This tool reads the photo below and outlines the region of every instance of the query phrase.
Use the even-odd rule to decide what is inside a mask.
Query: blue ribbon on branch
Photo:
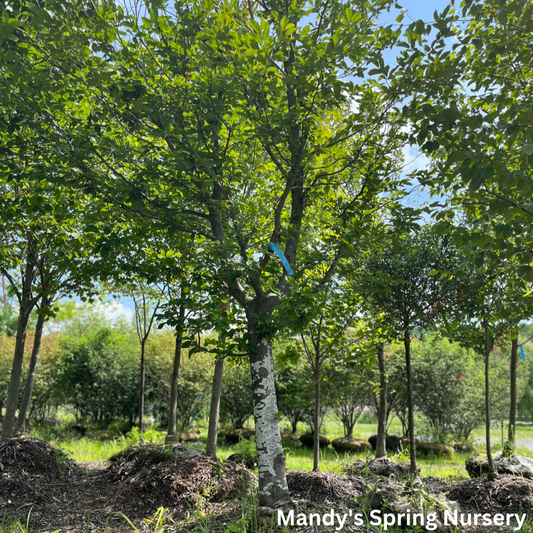
[[[279,257],[286,271],[289,276],[293,276],[294,274],[290,266],[288,261],[285,256],[281,250],[277,245],[270,241],[269,245],[269,249],[276,253]]]
[[[525,356],[524,351],[522,346],[520,346],[521,356],[522,354],[522,359],[525,360]]]

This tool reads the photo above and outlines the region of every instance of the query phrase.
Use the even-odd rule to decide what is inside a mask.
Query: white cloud
[[[429,165],[431,161],[428,157],[413,146],[405,146],[402,151],[404,163],[403,172],[407,174],[416,170],[421,170],[426,169]]]
[[[112,300],[105,302],[99,302],[94,305],[96,313],[101,313],[106,319],[110,320],[114,320],[121,317],[124,317],[129,320],[133,317],[133,310],[129,307],[128,307],[121,301]]]

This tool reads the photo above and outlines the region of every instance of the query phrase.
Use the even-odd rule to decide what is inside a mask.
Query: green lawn
[[[52,430],[33,430],[32,436],[44,439],[68,453],[77,462],[103,461],[136,441],[122,436],[110,436],[105,432],[89,431],[86,437],[80,437],[56,428]],[[418,461],[422,471],[422,477],[434,476],[452,480],[467,476],[463,465],[470,453],[457,453],[448,458],[419,456]],[[293,470],[312,470],[313,461],[312,450],[302,447],[300,443],[286,438],[283,444],[287,462],[287,468]],[[321,470],[331,472],[340,473],[344,462],[358,458],[365,458],[366,454],[351,456],[337,453],[331,446],[321,452]],[[218,455],[223,460],[233,453],[246,451],[251,445],[247,440],[237,445],[229,445],[223,442],[219,444]],[[322,432],[332,439],[343,435],[342,426],[332,418],[327,417]],[[376,432],[376,424],[360,423],[355,426],[354,437],[367,440],[370,435]],[[154,443],[163,443],[165,433],[150,429],[146,434],[147,440]],[[491,435],[494,451],[499,450],[501,443],[501,428],[493,428]],[[517,438],[533,438],[533,426],[518,426]],[[394,420],[389,429],[390,434],[401,434],[401,424]],[[201,431],[199,449],[204,447],[208,428],[200,426]],[[397,459],[409,461],[408,453],[405,449],[403,453],[398,453],[391,455]],[[484,438],[484,430],[481,426],[474,432],[472,439]],[[475,447],[477,451],[483,452],[485,448],[482,442],[476,442]],[[519,452],[525,455],[533,456],[530,450],[519,448]],[[281,426],[282,432],[288,432],[287,424],[282,422]],[[303,424],[298,429],[301,434],[307,430]],[[372,451],[368,449],[367,454],[372,455]]]

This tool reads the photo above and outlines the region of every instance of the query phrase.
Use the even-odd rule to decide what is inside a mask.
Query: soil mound
[[[3,480],[5,476],[12,477],[34,479],[36,476],[50,480],[56,479],[66,475],[78,472],[78,468],[75,462],[70,459],[60,450],[43,441],[33,438],[22,438],[20,439],[14,439],[0,443],[0,470]]]
[[[493,514],[499,512],[507,513],[524,512],[531,516],[533,515],[533,481],[510,475],[503,475],[492,481],[484,477],[465,480],[450,488],[446,493],[447,497],[451,500],[459,502],[462,507],[475,509],[479,513],[489,513]]]
[[[394,477],[401,479],[409,476],[409,464],[405,463],[392,461],[390,458],[384,457],[385,458],[374,459],[370,459],[366,461],[361,460],[357,460],[352,463],[348,464],[344,467],[344,472],[349,475],[365,476]]]
[[[79,472],[77,465],[60,450],[41,440],[32,438],[14,439],[0,443],[0,496],[0,514],[6,511],[14,503],[23,508],[38,504],[51,502],[61,490],[66,478]]]
[[[365,489],[365,483],[359,478],[321,472],[295,471],[290,471],[286,473],[290,495],[297,501],[301,500],[322,505],[331,503],[340,506],[350,506],[350,502],[355,505],[355,498],[361,495]]]
[[[181,514],[193,508],[240,497],[248,487],[257,485],[256,477],[241,465],[229,462],[224,463],[204,455],[199,455],[189,458],[181,458],[172,453],[165,452],[164,447],[145,447],[126,451],[111,459],[112,463],[106,471],[108,479],[114,484],[113,507],[122,510],[130,518],[142,518],[152,515],[161,506],[170,509],[173,514]]]

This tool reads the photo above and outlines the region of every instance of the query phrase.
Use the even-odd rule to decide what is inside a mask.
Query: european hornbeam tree
[[[433,26],[437,33],[430,47],[425,41],[415,42],[399,61],[406,65],[406,78],[419,87],[419,92],[404,109],[405,116],[412,122],[412,141],[433,160],[429,168],[419,173],[419,179],[430,186],[441,196],[444,189],[449,202],[446,209],[453,213],[459,207],[467,211],[477,227],[474,244],[482,246],[495,240],[502,255],[509,259],[516,257],[510,264],[526,280],[533,281],[533,105],[531,95],[533,87],[533,50],[531,46],[531,21],[533,17],[533,4],[529,1],[502,2],[498,0],[466,0],[456,11],[449,5],[442,14],[437,14]]]
[[[90,251],[94,245],[94,234],[84,231],[87,220],[83,220],[87,206],[87,198],[72,195],[70,189],[51,187],[44,181],[37,181],[34,169],[28,168],[37,161],[30,158],[29,162],[9,154],[8,158],[0,163],[0,231],[4,242],[0,254],[0,270],[7,279],[18,301],[19,309],[15,348],[6,406],[6,413],[2,429],[2,438],[9,439],[15,433],[23,433],[32,394],[42,334],[45,320],[53,314],[53,304],[58,298],[75,293],[86,296],[93,290],[87,273],[92,267]],[[16,426],[15,421],[18,404],[26,333],[31,312],[39,305],[39,309],[28,377],[22,398]]]
[[[312,292],[301,300],[305,301],[310,297],[313,303],[309,307],[307,325],[299,332],[304,352],[311,368],[314,386],[314,412],[313,423],[314,435],[313,471],[319,471],[320,448],[321,406],[321,386],[324,378],[322,370],[329,359],[340,352],[345,352],[347,343],[349,346],[348,333],[348,328],[352,327],[358,310],[357,299],[348,293],[340,280],[334,278],[321,290]],[[311,287],[317,283],[311,283]],[[319,281],[324,276],[320,276]]]
[[[383,327],[383,334],[391,340],[403,340],[405,354],[408,412],[408,425],[410,448],[410,474],[414,479],[418,478],[416,456],[411,356],[411,336],[415,327],[429,327],[446,308],[450,306],[455,295],[455,282],[447,275],[437,277],[437,273],[446,273],[454,266],[456,259],[456,251],[445,238],[441,238],[429,227],[423,227],[417,231],[389,240],[389,246],[382,247],[369,254],[363,263],[364,279],[360,287],[361,294],[373,308],[384,314]]]
[[[482,267],[476,267],[464,261],[455,272],[460,284],[459,294],[449,327],[449,333],[465,347],[471,348],[484,357],[485,393],[485,406],[486,446],[490,477],[494,476],[495,468],[491,450],[490,430],[491,422],[490,395],[490,357],[496,342],[502,343],[506,334],[515,335],[520,322],[528,316],[527,295],[527,287],[522,279],[511,277],[512,271],[505,263],[502,257],[502,269]],[[511,411],[516,411],[516,367],[511,354],[511,402]],[[509,447],[514,449],[514,435],[510,436]],[[516,352],[513,359],[516,366]]]
[[[302,241],[310,234],[321,236],[309,244],[328,266],[320,283],[329,282],[342,258],[353,252],[355,239],[365,233],[369,217],[384,204],[393,202],[406,183],[391,171],[403,131],[395,107],[405,96],[400,80],[386,96],[382,86],[400,73],[384,64],[383,50],[399,41],[401,31],[377,25],[377,17],[392,4],[387,0],[280,4],[272,0],[243,4],[148,1],[119,4],[110,1],[21,4],[7,16],[1,36],[17,59],[5,65],[6,91],[20,95],[19,111],[38,117],[41,134],[53,140],[51,151],[61,154],[62,167],[47,179],[97,194],[124,211],[151,220],[160,233],[186,233],[193,236],[197,263],[219,281],[221,296],[233,298],[245,317],[247,330],[244,338],[253,380],[260,505],[270,507],[288,494],[276,407],[271,338],[291,318],[280,314],[283,303],[298,279],[309,274],[298,264]],[[45,78],[38,94],[29,86],[28,68]],[[25,111],[26,100],[32,98],[32,105]]]

